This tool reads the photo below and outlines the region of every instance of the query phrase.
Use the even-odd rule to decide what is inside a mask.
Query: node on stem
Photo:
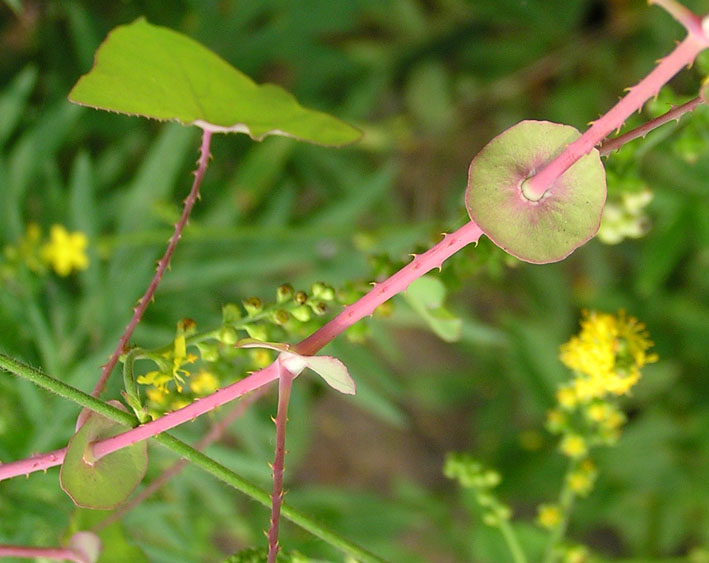
[[[493,242],[517,258],[532,263],[547,263],[561,260],[595,235],[599,227],[606,196],[605,172],[597,150],[581,158],[540,195],[527,188],[525,182],[563,151],[567,145],[579,137],[580,133],[572,127],[549,122],[523,121],[497,136],[484,147],[471,163],[465,199],[469,216]]]

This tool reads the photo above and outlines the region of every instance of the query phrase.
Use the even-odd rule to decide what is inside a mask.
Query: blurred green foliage
[[[545,119],[582,127],[612,105],[624,88],[637,82],[684,32],[667,15],[639,0],[360,0],[116,2],[30,1],[0,3],[0,248],[17,244],[32,222],[47,232],[53,223],[89,236],[90,268],[65,279],[17,266],[0,277],[0,349],[83,389],[90,390],[155,268],[188,189],[199,138],[196,130],[78,108],[65,100],[70,87],[89,69],[95,49],[111,28],[141,16],[194,37],[256,80],[278,82],[305,104],[354,122],[367,133],[360,145],[336,151],[275,137],[256,144],[244,136],[217,136],[200,201],[168,273],[133,340],[142,347],[161,347],[172,340],[176,321],[188,316],[204,327],[219,325],[222,304],[256,296],[270,298],[283,281],[299,289],[321,280],[338,287],[377,275],[369,256],[399,262],[463,223],[467,163],[490,138],[521,119]],[[286,478],[289,502],[389,560],[505,562],[508,556],[497,532],[474,518],[476,503],[444,478],[441,470],[447,450],[468,450],[504,475],[498,493],[521,519],[515,524],[525,546],[539,545],[539,531],[530,524],[537,504],[555,496],[563,469],[552,438],[542,433],[544,414],[566,372],[558,360],[558,346],[575,331],[580,309],[626,310],[647,324],[660,357],[625,404],[630,420],[618,445],[601,455],[596,491],[577,505],[569,535],[603,557],[661,562],[709,545],[709,387],[706,382],[709,330],[709,156],[707,108],[628,146],[607,160],[615,178],[608,193],[645,187],[653,191],[647,236],[610,247],[593,240],[562,263],[538,267],[512,261],[485,240],[452,259],[439,276],[455,292],[446,307],[462,319],[460,343],[441,343],[400,297],[390,318],[372,321],[369,344],[356,346],[339,339],[326,350],[346,362],[359,387],[353,399],[334,394],[310,378],[296,383],[291,405]],[[126,536],[154,561],[215,561],[250,545],[262,545],[268,513],[191,467],[122,519]],[[65,445],[73,430],[78,408],[3,374],[0,378],[0,460],[9,461]],[[74,510],[52,471],[0,483],[0,542],[55,546]],[[208,453],[266,487],[273,447],[273,395],[255,404]],[[311,556],[342,560],[326,546],[286,522],[281,544]],[[671,82],[671,99],[696,96],[706,65],[699,64]],[[181,437],[195,442],[220,412],[179,429]],[[174,461],[168,452],[152,447],[148,480]],[[118,396],[120,376],[114,375],[109,393]],[[707,7],[700,0],[685,3],[699,11]]]

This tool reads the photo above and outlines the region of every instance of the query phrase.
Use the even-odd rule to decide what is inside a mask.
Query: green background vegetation
[[[217,135],[200,201],[169,271],[133,340],[146,348],[170,342],[177,320],[190,316],[202,328],[219,325],[222,304],[255,295],[271,301],[280,282],[304,288],[321,280],[336,286],[377,275],[371,256],[385,255],[397,263],[463,223],[467,165],[491,137],[522,119],[544,119],[584,127],[671,50],[684,31],[661,10],[642,1],[532,0],[334,0],[186,1],[177,2],[28,2],[18,15],[0,3],[0,247],[18,242],[29,222],[63,224],[90,236],[91,268],[67,279],[21,271],[0,286],[0,349],[84,390],[90,390],[151,276],[188,190],[199,141],[199,130],[78,108],[65,101],[70,87],[90,68],[94,51],[110,29],[141,16],[194,37],[259,82],[272,81],[293,92],[302,103],[353,122],[365,130],[365,139],[353,148],[327,149],[277,137],[256,144],[243,135]],[[365,346],[338,340],[326,350],[346,362],[359,387],[356,397],[342,397],[311,378],[297,380],[291,405],[286,500],[391,561],[508,561],[498,532],[478,522],[474,500],[441,476],[446,451],[466,449],[503,473],[500,495],[514,507],[523,539],[533,546],[540,536],[530,524],[537,504],[555,498],[565,463],[542,426],[557,384],[568,376],[557,358],[558,346],[575,332],[581,308],[627,311],[646,323],[660,356],[626,403],[629,421],[618,447],[598,454],[600,478],[591,498],[578,502],[569,534],[605,557],[649,561],[680,560],[695,547],[709,547],[709,387],[706,382],[709,335],[709,118],[705,108],[610,157],[609,193],[649,186],[655,196],[647,211],[652,227],[644,238],[608,247],[594,240],[557,265],[533,266],[509,259],[486,240],[460,253],[440,274],[451,289],[450,309],[463,319],[463,338],[456,345],[440,342],[400,298],[390,318],[370,321],[372,337]],[[197,470],[190,468],[124,519],[127,534],[155,561],[214,561],[247,545],[262,545],[268,512]],[[10,461],[66,445],[79,409],[4,374],[0,376],[0,461]],[[74,509],[52,470],[0,484],[0,542],[55,546]],[[273,447],[273,392],[239,420],[209,454],[267,488]],[[312,556],[339,558],[326,546],[286,522],[282,543]],[[661,99],[693,97],[708,66],[702,61],[676,79]],[[174,460],[170,453],[151,446],[150,479]],[[176,432],[194,442],[210,424],[207,416]],[[121,377],[115,376],[109,391],[117,397]],[[684,3],[706,11],[706,2]]]

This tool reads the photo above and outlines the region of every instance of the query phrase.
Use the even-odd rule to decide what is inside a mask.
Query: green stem
[[[500,518],[499,528],[504,538],[510,552],[515,563],[527,563],[527,558],[519,543],[517,536],[510,523],[506,518]]]
[[[558,503],[561,514],[561,520],[558,525],[550,533],[543,561],[543,563],[554,563],[555,559],[555,550],[563,540],[567,531],[573,505],[575,498],[575,494],[569,483],[568,477],[579,467],[579,460],[571,458],[564,478],[564,484],[560,493]]]
[[[136,426],[138,422],[133,416],[73,387],[51,377],[10,357],[0,353],[0,368],[10,373],[28,380],[45,389],[114,421],[131,427]],[[234,472],[170,434],[164,433],[153,436],[154,440],[231,486],[267,507],[271,508],[271,498],[268,492],[246,480]],[[283,516],[303,529],[363,563],[381,563],[382,559],[344,538],[335,532],[317,523],[304,514],[284,503],[281,510]],[[58,459],[63,456],[64,450],[59,450],[55,453]]]

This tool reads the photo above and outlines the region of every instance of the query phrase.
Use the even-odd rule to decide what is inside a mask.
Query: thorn
[[[277,424],[276,418],[275,417],[271,415],[270,417],[271,421],[275,424]]]
[[[272,463],[267,461],[267,464],[270,470],[273,471],[273,465]]]

